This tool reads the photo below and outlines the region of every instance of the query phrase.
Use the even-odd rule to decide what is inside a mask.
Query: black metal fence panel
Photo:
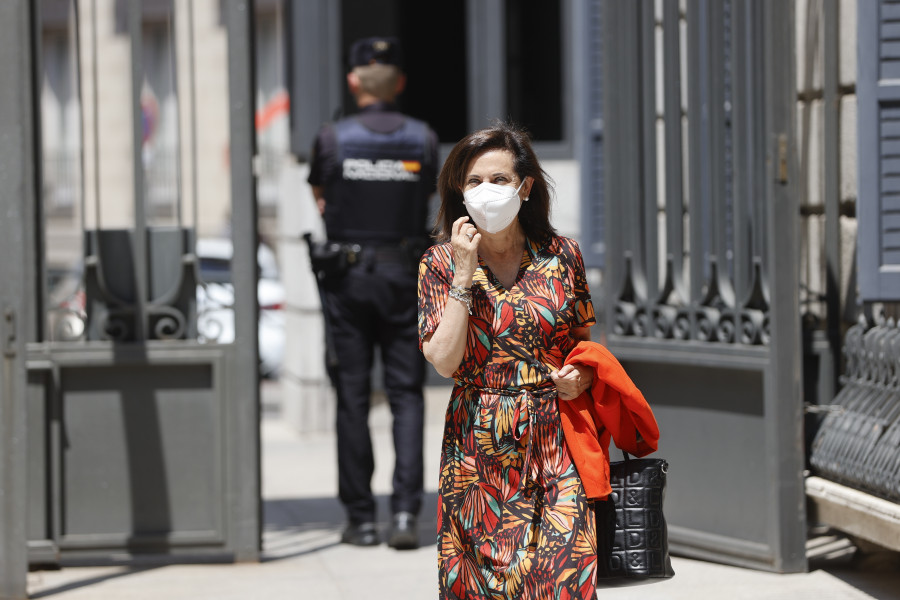
[[[806,568],[803,507],[802,392],[800,381],[799,246],[794,154],[794,16],[792,3],[727,0],[650,1],[604,3],[604,82],[605,270],[607,341],[653,406],[662,430],[660,453],[673,465],[667,509],[673,549],[684,554],[777,571],[798,571]]]
[[[892,320],[879,325],[869,326],[865,321],[852,327],[845,337],[844,351],[846,366],[841,378],[841,388],[820,425],[812,445],[810,462],[816,473],[826,478],[895,502],[900,502],[900,383],[900,330]]]

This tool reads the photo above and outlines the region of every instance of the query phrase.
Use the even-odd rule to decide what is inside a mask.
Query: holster
[[[360,259],[361,247],[357,244],[351,244],[328,241],[316,241],[312,239],[311,234],[307,233],[303,236],[308,245],[311,268],[319,281],[334,281],[344,276],[351,265],[355,264]]]

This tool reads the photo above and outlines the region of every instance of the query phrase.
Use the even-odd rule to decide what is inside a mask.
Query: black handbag
[[[674,577],[668,549],[667,526],[663,510],[668,464],[666,460],[657,458],[632,458],[623,452],[625,460],[610,463],[610,483],[613,491],[607,499],[596,503],[598,550],[598,586],[639,581],[648,581]]]

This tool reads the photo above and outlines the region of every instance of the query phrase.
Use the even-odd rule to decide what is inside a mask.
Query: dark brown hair
[[[437,242],[449,241],[453,222],[463,216],[468,216],[463,197],[465,179],[469,166],[476,157],[489,150],[507,150],[513,155],[514,169],[520,181],[530,176],[533,180],[528,202],[523,203],[518,215],[519,222],[526,236],[533,241],[541,242],[556,233],[550,222],[551,189],[549,176],[542,169],[532,147],[528,133],[516,125],[506,122],[495,122],[492,126],[471,133],[456,144],[445,161],[438,178],[438,189],[441,201],[434,228],[434,236]]]

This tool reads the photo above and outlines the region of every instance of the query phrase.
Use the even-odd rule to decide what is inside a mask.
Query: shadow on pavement
[[[848,561],[824,568],[828,573],[870,596],[875,600],[897,600],[900,596],[900,589],[898,585],[900,581],[900,553],[886,551],[861,552]]]
[[[31,593],[27,596],[31,600],[49,597],[69,591],[86,587],[123,577],[135,575],[153,570],[160,567],[123,567],[121,571],[90,577],[76,581],[73,581]]]
[[[344,511],[337,498],[306,498],[271,499],[263,501],[263,549],[261,562],[269,562],[293,558],[325,550],[340,544],[340,536],[346,523]],[[418,521],[419,543],[420,547],[436,545],[437,492],[431,492],[424,495],[422,508]],[[386,540],[390,529],[390,518],[387,512],[389,498],[384,494],[376,497],[380,511],[378,526],[382,541]]]

